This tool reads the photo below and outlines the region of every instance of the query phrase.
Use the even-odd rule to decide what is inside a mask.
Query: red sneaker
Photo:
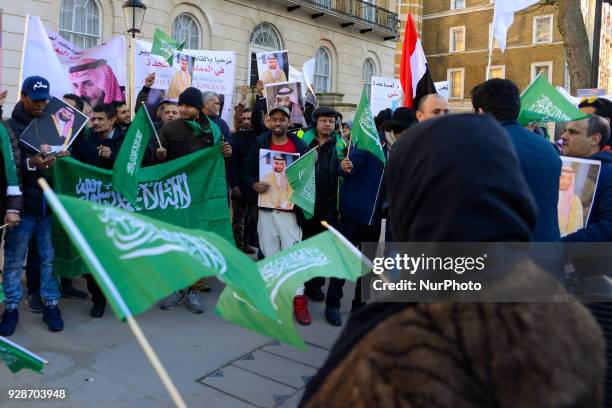
[[[308,310],[308,301],[305,295],[294,296],[293,306],[294,304],[294,313],[297,321],[302,325],[307,325],[311,324],[312,320],[311,316]]]

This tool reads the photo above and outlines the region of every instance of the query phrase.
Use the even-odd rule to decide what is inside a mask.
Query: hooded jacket
[[[21,155],[22,183],[23,203],[23,212],[25,215],[38,216],[44,216],[50,213],[45,201],[42,191],[37,182],[39,178],[43,177],[51,184],[49,175],[39,170],[28,170],[27,165],[27,161],[39,152],[19,141],[23,132],[36,117],[26,112],[22,102],[19,102],[15,107],[11,116],[7,123],[19,143],[19,147]]]
[[[599,179],[595,193],[592,209],[586,227],[579,230],[562,238],[562,242],[612,242],[612,153],[603,151],[588,158],[591,159],[601,161],[601,169]]]

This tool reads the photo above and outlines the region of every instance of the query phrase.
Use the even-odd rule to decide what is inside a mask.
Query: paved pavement
[[[324,321],[322,304],[310,303],[310,309],[314,320],[311,326],[299,328],[309,348],[305,351],[298,350],[228,323],[214,314],[213,309],[223,286],[215,280],[210,280],[214,292],[202,294],[208,309],[203,315],[193,315],[183,306],[171,311],[161,311],[157,307],[138,317],[139,322],[189,407],[224,408],[269,407],[296,408],[306,383],[324,361],[340,330],[332,327]],[[93,319],[88,316],[90,301],[62,299],[61,306],[67,327],[60,333],[48,333],[40,315],[30,313],[23,304],[20,313],[20,321],[16,333],[11,339],[39,354],[49,361],[42,375],[26,370],[14,375],[0,363],[0,406],[4,408],[39,406],[50,407],[99,407],[110,408],[145,407],[149,408],[173,406],[164,388],[126,325],[118,321],[109,308],[103,319]],[[69,400],[62,402],[8,401],[7,389],[54,388],[67,388]],[[354,285],[347,283],[341,311],[346,322]],[[76,279],[75,286],[83,288],[84,279]]]

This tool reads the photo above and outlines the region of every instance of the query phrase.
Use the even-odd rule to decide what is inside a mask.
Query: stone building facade
[[[205,0],[191,1],[169,0],[145,0],[147,8],[140,37],[150,41],[156,26],[178,38],[187,40],[187,48],[235,51],[237,55],[236,88],[253,80],[249,76],[254,51],[288,50],[290,64],[300,69],[305,61],[316,57],[316,70],[315,83],[321,102],[333,104],[350,116],[359,100],[362,80],[374,75],[392,76],[398,26],[396,0]],[[16,97],[24,29],[25,16],[29,14],[38,15],[48,27],[80,46],[90,47],[107,38],[125,33],[126,27],[122,7],[124,0],[2,0],[0,5],[3,10],[2,33],[3,56],[0,88],[9,90],[9,102],[13,102]]]
[[[459,110],[471,110],[470,90],[487,78],[488,54],[491,24],[493,17],[494,5],[492,0],[407,0],[400,3],[400,35],[403,36],[407,12],[412,14],[419,31],[434,81],[449,81],[449,100],[452,107]],[[490,77],[502,77],[515,81],[522,91],[540,72],[544,72],[552,84],[569,89],[569,75],[566,64],[564,44],[557,28],[558,11],[555,6],[535,6],[515,15],[514,23],[508,32],[506,53],[494,46],[492,58]],[[609,89],[611,56],[607,21],[610,20],[610,6],[606,4],[604,8],[600,69],[600,87]],[[591,45],[593,38],[595,0],[582,0],[582,9]],[[398,73],[402,47],[398,47],[395,64]]]

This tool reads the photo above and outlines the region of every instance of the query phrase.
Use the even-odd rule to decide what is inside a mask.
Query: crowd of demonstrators
[[[323,231],[322,220],[335,227],[355,246],[379,241],[385,219],[385,241],[487,242],[491,241],[556,242],[561,241],[557,214],[561,161],[554,145],[518,124],[520,101],[518,89],[511,81],[495,79],[481,84],[471,92],[475,115],[449,116],[448,101],[437,94],[421,98],[416,109],[403,108],[382,110],[374,119],[387,164],[368,151],[352,145],[351,122],[343,122],[341,114],[330,107],[317,107],[313,96],[304,108],[307,127],[292,128],[297,107],[280,103],[268,111],[263,82],[258,82],[253,103],[248,105],[249,86],[243,86],[234,113],[234,134],[221,116],[221,103],[218,94],[187,87],[176,100],[163,99],[152,116],[160,138],[151,139],[142,165],[168,162],[206,148],[219,148],[225,160],[235,245],[247,254],[269,257]],[[465,306],[411,304],[365,305],[359,279],[351,303],[351,316],[329,359],[308,386],[303,405],[320,406],[324,402],[357,398],[350,390],[365,390],[366,377],[359,375],[345,382],[346,373],[379,372],[365,356],[380,354],[385,372],[398,374],[388,385],[391,395],[411,395],[415,385],[429,380],[428,368],[443,367],[439,375],[456,385],[445,392],[431,385],[426,392],[433,401],[449,400],[449,393],[466,385],[464,373],[473,368],[485,370],[498,352],[508,356],[507,366],[494,368],[489,375],[492,381],[468,396],[483,406],[508,396],[545,405],[555,398],[557,387],[566,388],[569,402],[581,397],[570,385],[570,368],[589,381],[602,375],[604,368],[602,335],[588,311],[575,303],[540,306],[528,304]],[[26,78],[20,99],[5,127],[12,149],[21,195],[4,195],[6,233],[3,284],[6,299],[0,327],[0,335],[13,335],[18,321],[22,268],[27,254],[28,304],[41,312],[51,332],[64,329],[58,302],[61,295],[83,297],[67,278],[60,281],[53,270],[50,212],[36,180],[54,165],[55,156],[38,153],[19,141],[21,133],[45,109],[51,85],[43,77]],[[568,242],[609,242],[612,238],[612,153],[604,151],[610,136],[608,103],[589,100],[580,107],[594,117],[566,124],[561,143],[562,155],[601,161],[601,172],[588,225],[562,239]],[[282,176],[287,166],[281,153],[303,154],[316,149],[314,217],[307,220],[298,206],[288,210],[258,207],[258,201],[275,201],[272,182],[260,176],[260,149],[280,153],[271,157],[275,172]],[[80,133],[70,150],[74,160],[111,170],[132,119],[124,102],[91,106],[91,127]],[[312,322],[308,301],[325,301],[324,319],[332,326],[342,326],[340,307],[345,280],[331,278],[324,292],[325,279],[318,277],[304,283],[294,296],[293,309],[297,322],[305,326]],[[464,328],[465,337],[450,340],[448,353],[393,357],[380,350],[431,344],[432,334],[402,323],[417,321],[426,315],[440,324],[441,330],[453,334],[452,324]],[[199,291],[209,288],[204,280],[164,298],[159,308],[169,311],[184,303],[193,314],[205,312]],[[525,320],[546,322],[540,330],[510,326],[506,330],[535,332],[534,336],[522,336],[514,345],[504,344],[503,321],[505,314]],[[91,317],[103,316],[107,300],[90,274],[85,276],[92,301]],[[529,387],[531,371],[550,372],[554,367],[562,382]],[[150,74],[137,98],[137,109],[147,100],[156,77]],[[471,364],[457,364],[450,356],[465,343]],[[66,94],[63,100],[83,112],[88,109],[82,97]],[[501,387],[504,369],[526,374],[516,376],[510,386]],[[500,348],[480,355],[483,335]],[[590,402],[598,400],[597,386],[583,390],[582,398]],[[5,168],[5,180],[0,179],[0,191],[9,191],[14,179]],[[606,306],[589,307],[600,322],[605,321]],[[490,323],[476,329],[468,323],[475,314]],[[358,396],[367,402],[389,397],[373,393]],[[576,370],[576,355],[585,356],[585,362]],[[526,272],[537,275],[543,273],[538,264]],[[520,355],[544,356],[533,363]],[[551,347],[544,347],[547,338],[558,339]],[[423,369],[412,372],[404,367],[414,365]],[[215,140],[214,125],[220,129],[221,136]],[[578,344],[578,333],[585,333],[584,342]]]

